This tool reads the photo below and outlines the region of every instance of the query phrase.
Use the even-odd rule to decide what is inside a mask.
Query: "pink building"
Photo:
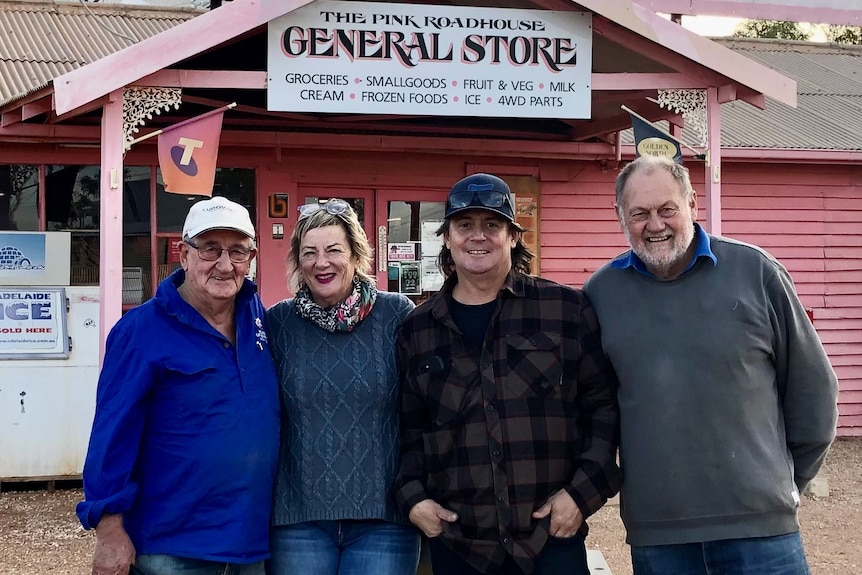
[[[424,243],[423,232],[440,219],[447,189],[454,181],[473,171],[493,171],[508,180],[518,197],[520,219],[535,231],[528,239],[539,254],[537,273],[576,286],[626,246],[613,212],[613,183],[619,164],[633,157],[624,105],[653,121],[666,121],[686,142],[709,149],[710,166],[688,154],[687,161],[703,206],[702,222],[709,230],[763,246],[788,266],[841,380],[839,434],[862,435],[862,145],[862,81],[853,75],[862,63],[862,49],[762,41],[713,41],[701,38],[633,3],[583,0],[578,4],[590,18],[589,116],[544,115],[511,117],[439,114],[300,112],[268,108],[267,24],[300,9],[307,0],[237,0],[207,13],[92,6],[89,12],[73,2],[0,0],[0,33],[5,51],[0,52],[0,230],[70,230],[72,283],[101,286],[100,328],[104,335],[124,310],[145,301],[175,263],[172,247],[193,198],[164,192],[153,139],[133,146],[124,156],[122,141],[235,101],[240,105],[225,115],[215,192],[248,204],[257,222],[260,254],[256,278],[267,304],[287,296],[283,264],[298,205],[337,196],[353,201],[379,254],[375,269],[379,285],[394,290],[416,289],[386,255],[393,244]],[[578,6],[562,0],[512,0],[505,9],[570,11]],[[434,274],[420,266],[425,275],[417,292],[433,290]]]

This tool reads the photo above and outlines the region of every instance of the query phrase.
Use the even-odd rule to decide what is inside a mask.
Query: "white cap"
[[[183,228],[183,237],[193,238],[205,232],[216,229],[237,231],[251,238],[255,238],[255,231],[248,210],[241,205],[220,196],[216,196],[210,199],[198,202],[192,205],[186,218]]]

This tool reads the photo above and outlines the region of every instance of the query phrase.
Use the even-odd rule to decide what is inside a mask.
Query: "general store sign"
[[[334,1],[319,0],[268,23],[268,109],[273,111],[466,116],[589,118],[592,52],[591,13],[576,12]]]
[[[66,323],[66,301],[64,288],[4,287],[0,287],[0,359],[22,359],[35,357],[52,358],[67,358],[69,353],[69,346]]]

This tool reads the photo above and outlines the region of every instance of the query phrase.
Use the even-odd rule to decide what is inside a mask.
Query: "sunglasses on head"
[[[297,208],[300,214],[298,219],[300,220],[308,217],[322,210],[325,211],[331,215],[338,216],[346,214],[352,209],[349,203],[340,199],[333,198],[323,203],[314,203],[301,205]]]
[[[493,184],[469,184],[465,190],[461,190],[454,192],[449,195],[449,205],[454,209],[470,206],[477,200],[483,206],[489,208],[499,208],[509,201],[506,194],[500,191],[494,189]]]

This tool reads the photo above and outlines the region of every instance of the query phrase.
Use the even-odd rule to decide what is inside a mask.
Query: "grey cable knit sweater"
[[[292,300],[285,300],[270,308],[267,314],[267,327],[279,377],[282,411],[281,444],[273,513],[273,525],[286,525],[315,520],[374,519],[407,523],[393,503],[391,484],[398,467],[399,401],[399,380],[396,363],[395,343],[399,325],[414,305],[404,295],[380,292],[370,314],[350,333],[328,333],[313,323],[298,316]]]

